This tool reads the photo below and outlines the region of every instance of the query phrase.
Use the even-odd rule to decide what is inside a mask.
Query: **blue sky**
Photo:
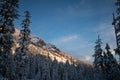
[[[101,37],[103,42],[103,49],[105,43],[108,42],[112,48],[115,48],[116,44],[115,43],[114,30],[112,24],[111,26],[112,20],[112,13],[115,12],[115,4],[114,6],[115,0],[20,0],[20,15],[22,15],[25,10],[29,10],[31,14],[31,23],[30,27],[32,34],[34,34],[38,36],[47,42],[55,45],[59,48],[64,52],[68,53],[82,60],[92,60],[93,58],[91,57],[94,52],[95,40],[97,39],[97,35],[100,34]],[[17,28],[20,28],[19,23],[20,25],[20,20],[24,18],[20,17],[20,19],[16,21],[16,24]]]

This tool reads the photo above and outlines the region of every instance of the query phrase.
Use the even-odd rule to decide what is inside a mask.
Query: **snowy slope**
[[[58,62],[62,62],[66,63],[64,62],[68,61],[70,61],[68,62],[72,64],[74,61],[77,65],[79,63],[83,63],[84,64],[85,63],[86,65],[86,62],[79,61],[78,59],[72,57],[72,56],[65,53],[59,50],[56,46],[49,43],[47,43],[43,40],[40,38],[36,36],[31,34],[30,36],[31,40],[31,44],[29,45],[29,49],[31,52],[31,53],[35,54],[39,54],[43,55],[47,57],[49,56],[51,59],[52,60],[56,59]],[[16,41],[15,41],[14,49],[12,50],[15,50],[15,47],[18,47],[18,44],[16,42],[18,42],[18,39],[20,32],[18,29],[16,29],[14,35],[14,37]],[[88,62],[87,63],[88,65]]]

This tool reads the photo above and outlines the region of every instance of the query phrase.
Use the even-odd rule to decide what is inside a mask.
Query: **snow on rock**
[[[41,47],[47,44],[43,41],[43,40],[38,37],[34,35],[31,35],[30,38],[31,38],[31,42],[35,45]]]
[[[18,37],[20,34],[20,30],[16,29],[15,28],[15,33],[13,35]]]
[[[58,62],[62,62],[65,63],[68,59],[69,63],[70,63],[79,61],[77,59],[72,57],[72,56],[69,55],[64,53],[58,49],[55,45],[48,43],[47,43],[43,40],[40,38],[36,36],[31,34],[30,36],[31,40],[31,44],[29,46],[29,50],[34,54],[40,54],[46,56],[48,56],[48,54],[51,59],[52,60],[56,59]],[[18,41],[19,36],[20,34],[20,30],[16,29],[15,28],[15,33],[13,34],[15,39],[16,40],[14,45],[12,49],[13,49],[13,53],[16,53],[14,52],[17,47],[19,46]]]
[[[54,51],[59,52],[61,51],[56,47],[56,46],[49,43],[45,43],[43,40],[36,36],[35,35],[31,35],[30,38],[31,38],[31,42],[35,45],[39,47],[41,47],[45,49]]]
[[[31,41],[31,43],[35,45],[36,46],[46,49],[58,52],[60,52],[60,51],[56,46],[49,43],[47,43],[43,40],[35,35],[30,34],[32,35],[30,35]],[[16,29],[15,28],[15,33],[13,34],[16,41],[17,40],[18,41],[20,33],[20,30]]]
[[[43,40],[36,36],[35,35],[31,35],[30,38],[31,38],[31,42],[35,45],[39,47],[41,47],[45,49],[54,51],[59,52],[61,51],[56,47],[56,46],[49,43],[45,43]]]
[[[60,51],[56,46],[49,43],[48,43],[44,46],[42,47],[48,50],[57,51],[55,52],[60,52]]]

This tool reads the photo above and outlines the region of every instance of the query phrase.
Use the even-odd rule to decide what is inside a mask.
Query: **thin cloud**
[[[73,41],[79,38],[79,36],[77,35],[69,35],[71,36],[67,36],[60,39],[61,42],[68,42]]]
[[[55,39],[50,42],[57,44],[66,43],[77,40],[78,38],[79,40],[79,35],[69,35],[67,36],[63,36]]]
[[[87,55],[77,57],[79,60],[92,62],[92,58],[93,60],[92,55],[87,54]]]
[[[84,39],[86,38],[81,36],[83,35],[74,34],[72,35],[64,36],[51,40],[50,44],[51,43],[55,45],[59,48],[60,48],[61,51],[68,53],[73,56],[81,60],[90,61],[91,61],[92,57],[90,56],[93,54],[89,55],[87,53],[92,53],[91,47],[92,49],[92,44],[86,39]],[[86,53],[84,53],[85,49],[86,51]],[[81,56],[83,57],[78,57]]]
[[[88,55],[84,56],[84,57],[86,61],[90,61],[92,58],[92,56],[91,55]]]

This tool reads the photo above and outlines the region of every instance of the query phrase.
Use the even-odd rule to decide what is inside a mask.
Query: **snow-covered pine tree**
[[[119,57],[118,63],[120,64],[120,37],[119,39],[120,35],[119,32],[120,34],[120,0],[116,0],[115,6],[116,5],[117,6],[117,10],[116,11],[117,15],[116,18],[113,12],[113,21],[112,25],[114,25],[115,33],[116,38],[117,48],[115,50],[115,55],[116,53]],[[119,66],[120,66],[120,65],[119,64]]]
[[[29,73],[28,72],[29,69],[28,69],[30,66],[28,62],[30,61],[30,56],[29,58],[28,52],[30,55],[30,52],[28,50],[28,46],[30,42],[30,28],[29,30],[30,22],[30,15],[29,11],[25,11],[24,13],[26,14],[24,16],[25,18],[22,22],[21,24],[23,29],[20,31],[20,35],[19,44],[20,47],[16,49],[15,61],[17,65],[16,66],[16,79],[19,80],[17,79],[24,80],[27,78],[27,77]]]
[[[20,36],[20,40],[21,52],[26,53],[24,52],[28,50],[28,46],[30,42],[30,28],[29,27],[31,22],[30,21],[30,12],[28,11],[23,12],[26,14],[24,16],[25,18],[22,22],[21,24],[23,29],[19,32],[21,32]]]
[[[94,76],[95,80],[102,80],[103,79],[102,76],[102,72],[104,68],[103,61],[103,56],[102,55],[103,51],[101,47],[101,45],[102,43],[100,38],[98,34],[98,38],[95,43],[96,43],[95,49],[93,50],[95,50],[95,54],[92,56],[95,57],[94,62]]]
[[[66,69],[66,67],[64,67],[64,70],[62,80],[68,80],[68,73]]]
[[[36,72],[35,76],[35,80],[40,80],[41,79],[42,67],[42,61],[43,59],[41,55],[39,54],[37,54],[36,57],[36,67],[35,74]]]
[[[102,61],[103,63],[103,59],[102,52],[103,51],[101,47],[102,42],[101,41],[100,37],[98,35],[98,38],[96,42],[95,41],[96,45],[95,47],[94,51],[95,49],[95,54],[92,56],[95,57],[94,62],[94,66],[95,70],[99,72],[99,70],[101,70],[103,66]]]
[[[60,80],[69,80],[68,77],[68,72],[70,65],[68,59],[65,64],[61,67],[63,67],[62,70],[63,68],[63,72],[62,79]]]
[[[81,64],[77,65],[76,70],[77,68],[77,74],[78,80],[83,80],[84,79],[83,72],[84,68],[83,65],[79,65]]]
[[[59,80],[58,77],[58,63],[55,57],[51,65],[50,70],[51,80]]]
[[[59,61],[58,68],[58,78],[59,80],[63,80],[64,67],[64,63],[60,62]]]
[[[1,70],[0,74],[4,77],[7,77],[9,79],[13,79],[14,76],[13,73],[10,73],[14,71],[11,69],[15,69],[12,67],[13,58],[12,57],[11,48],[13,43],[13,39],[12,32],[13,34],[15,30],[14,27],[14,19],[18,18],[18,10],[17,12],[18,4],[18,0],[0,0],[0,50],[1,58],[0,69],[1,67],[0,71]]]
[[[42,69],[41,80],[51,80],[50,71],[50,63],[51,63],[49,59],[47,58],[45,58],[41,61],[43,61],[42,64]]]
[[[104,53],[104,63],[103,61],[104,65],[104,73],[106,77],[107,80],[119,80],[120,79],[119,75],[120,77],[120,71],[116,60],[112,54],[110,50],[110,47],[107,42],[105,49],[106,49],[106,53]]]
[[[0,9],[0,15],[1,19],[0,20],[0,33],[6,33],[11,32],[9,33],[14,33],[15,29],[14,28],[14,23],[13,23],[15,18],[16,19],[17,19],[19,15],[18,13],[18,9],[17,11],[19,5],[18,4],[19,1],[17,0],[0,0],[0,6],[1,4]]]
[[[74,61],[73,62],[70,66],[69,64],[68,73],[68,80],[78,80],[77,72],[76,67]]]
[[[37,74],[37,70],[36,72],[37,68],[38,70],[37,66],[39,62],[36,62],[37,58],[36,56],[31,54],[31,56],[30,54],[28,58],[29,58],[27,65],[28,64],[27,66],[29,66],[25,68],[28,68],[29,68],[27,72],[28,74],[27,78],[28,76],[28,79],[34,79]],[[28,69],[26,69],[26,70],[27,70]]]

